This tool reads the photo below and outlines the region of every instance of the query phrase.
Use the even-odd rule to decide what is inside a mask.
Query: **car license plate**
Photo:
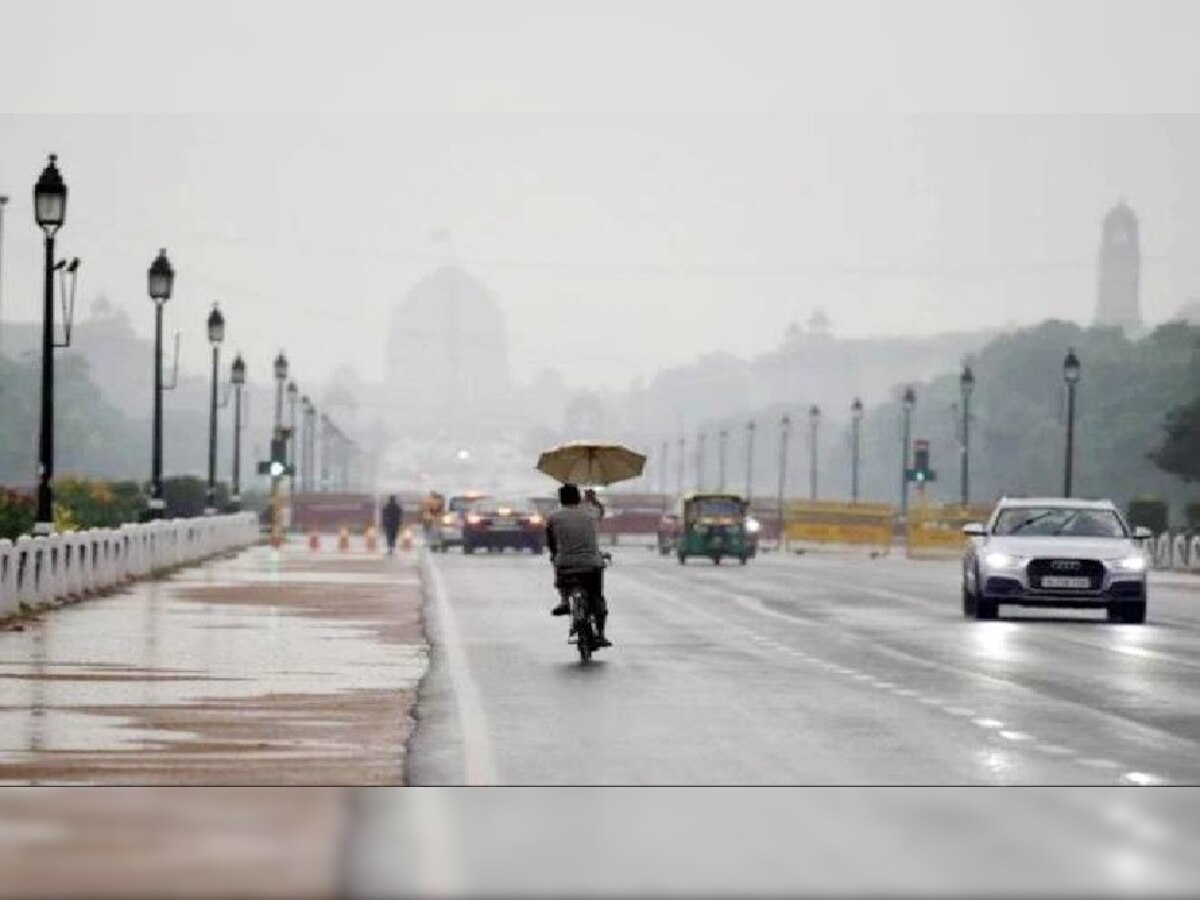
[[[1068,589],[1089,589],[1091,586],[1091,579],[1087,577],[1069,576],[1044,576],[1041,580],[1041,587],[1045,588]]]
[[[493,530],[506,531],[517,530],[517,523],[508,521],[498,521],[493,524]]]

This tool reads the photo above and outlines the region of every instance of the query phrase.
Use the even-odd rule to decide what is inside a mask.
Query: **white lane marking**
[[[1036,745],[1037,750],[1048,755],[1065,756],[1074,755],[1075,751],[1070,748],[1059,745],[1045,743]]]
[[[1004,724],[998,720],[987,718],[976,718],[971,721],[979,727],[991,730],[998,730],[1003,728]]]
[[[463,740],[465,778],[467,785],[483,785],[499,783],[486,716],[478,688],[471,674],[455,612],[447,599],[445,587],[439,568],[428,554],[423,554],[422,562],[428,575],[443,640],[442,645],[456,701]]]
[[[1077,760],[1077,764],[1090,768],[1110,770],[1120,768],[1120,763],[1109,759],[1095,758],[1086,758]]]
[[[974,718],[978,713],[973,709],[962,707],[947,706],[942,709],[950,715],[966,718]]]
[[[1019,742],[1032,740],[1033,736],[1024,732],[1012,730],[1003,730],[999,732],[1001,737],[1011,741],[1015,741]]]
[[[1127,772],[1121,777],[1126,781],[1141,786],[1160,784],[1164,783],[1164,779],[1152,774],[1140,772]]]

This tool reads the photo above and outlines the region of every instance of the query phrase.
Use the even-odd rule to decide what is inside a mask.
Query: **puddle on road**
[[[371,560],[374,572],[315,571],[309,560],[294,567],[261,548],[208,567],[186,570],[165,581],[140,583],[124,593],[49,612],[27,631],[0,634],[0,780],[7,780],[39,754],[109,753],[210,738],[214,731],[237,731],[236,741],[269,749],[272,715],[314,734],[333,730],[342,696],[357,695],[379,705],[413,691],[427,667],[427,650],[420,634],[418,601],[400,598],[416,594],[414,571],[390,571],[389,561]],[[248,718],[267,726],[264,741],[253,742]],[[290,699],[283,709],[273,709],[280,697]],[[189,728],[189,709],[194,712],[195,729]]]

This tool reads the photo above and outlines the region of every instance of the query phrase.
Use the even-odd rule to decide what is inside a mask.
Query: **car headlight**
[[[746,521],[746,531],[750,533],[758,533],[761,528],[761,524],[755,519],[749,517]]]
[[[1128,572],[1141,572],[1145,570],[1147,565],[1145,556],[1131,556],[1113,561],[1112,565],[1116,570]]]
[[[999,552],[991,552],[986,555],[985,560],[988,567],[995,569],[1009,569],[1018,567],[1023,563],[1021,558],[1007,553]]]

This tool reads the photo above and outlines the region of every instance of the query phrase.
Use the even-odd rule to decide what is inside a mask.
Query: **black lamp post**
[[[682,436],[678,438],[677,469],[677,493],[681,498],[684,492],[685,484],[686,444],[686,438]]]
[[[289,495],[295,495],[297,461],[296,444],[296,416],[299,391],[294,380],[288,383],[287,392],[289,407],[288,461],[292,467],[289,476]]]
[[[975,386],[975,377],[969,364],[964,364],[960,379],[960,392],[962,403],[962,433],[960,485],[961,493],[961,504],[964,508],[969,504],[970,490],[969,482],[970,432],[971,419],[970,414],[970,402]]]
[[[706,449],[706,434],[702,431],[698,434],[696,456],[696,489],[698,492],[704,490],[704,476]]]
[[[747,507],[751,505],[753,488],[753,468],[754,440],[756,429],[756,424],[754,420],[749,420],[746,424],[746,484],[745,499]]]
[[[56,234],[64,223],[68,191],[56,164],[57,157],[53,153],[34,187],[35,221],[44,232],[44,308],[38,480],[34,534],[51,535],[54,529],[53,490],[54,460],[54,295],[53,278]]]
[[[149,514],[152,519],[162,518],[165,511],[162,476],[162,398],[163,390],[162,367],[162,343],[163,307],[172,295],[175,274],[163,248],[148,269],[148,293],[155,306],[155,341],[154,400],[152,434],[152,454],[151,497],[149,503]]]
[[[306,493],[313,492],[313,482],[315,446],[314,437],[314,426],[315,408],[306,394],[301,400],[301,406],[303,419],[301,449],[302,476],[301,481],[301,491]]]
[[[911,437],[911,423],[912,413],[916,403],[915,390],[910,386],[905,389],[902,398],[903,421],[902,434],[901,481],[900,497],[901,501],[901,519],[907,522],[908,502],[908,477]]]
[[[860,468],[861,426],[864,413],[864,408],[860,398],[855,398],[851,406],[851,496],[852,502],[858,503],[860,492],[860,480],[859,476]]]
[[[283,409],[283,397],[284,385],[288,377],[289,365],[285,354],[281,350],[274,361],[274,375],[277,384],[274,425],[277,430],[282,427]]]
[[[814,404],[810,407],[809,414],[810,436],[810,499],[815,501],[818,497],[818,463],[819,429],[821,418],[821,412],[818,405]]]
[[[789,437],[791,424],[790,416],[786,414],[781,418],[780,429],[780,449],[778,471],[777,510],[777,544],[781,549],[784,545],[785,536],[784,525],[784,501]]]
[[[231,488],[231,499],[235,509],[240,510],[240,475],[241,453],[241,408],[242,390],[245,383],[245,364],[240,352],[235,358],[231,367],[231,382],[234,388],[234,431]]]
[[[1073,488],[1074,425],[1075,421],[1076,388],[1081,376],[1081,363],[1074,350],[1069,349],[1063,365],[1063,374],[1068,394],[1064,485],[1064,497],[1071,497]]]
[[[724,492],[726,485],[726,464],[727,454],[728,432],[726,429],[721,429],[718,436],[718,466],[719,470],[718,479],[718,491]]]
[[[220,345],[224,339],[225,321],[217,305],[215,303],[207,321],[208,340],[212,346],[212,371],[210,401],[209,443],[208,466],[208,482],[206,496],[205,515],[216,515],[216,488],[217,442],[218,435],[217,422],[219,368]]]

